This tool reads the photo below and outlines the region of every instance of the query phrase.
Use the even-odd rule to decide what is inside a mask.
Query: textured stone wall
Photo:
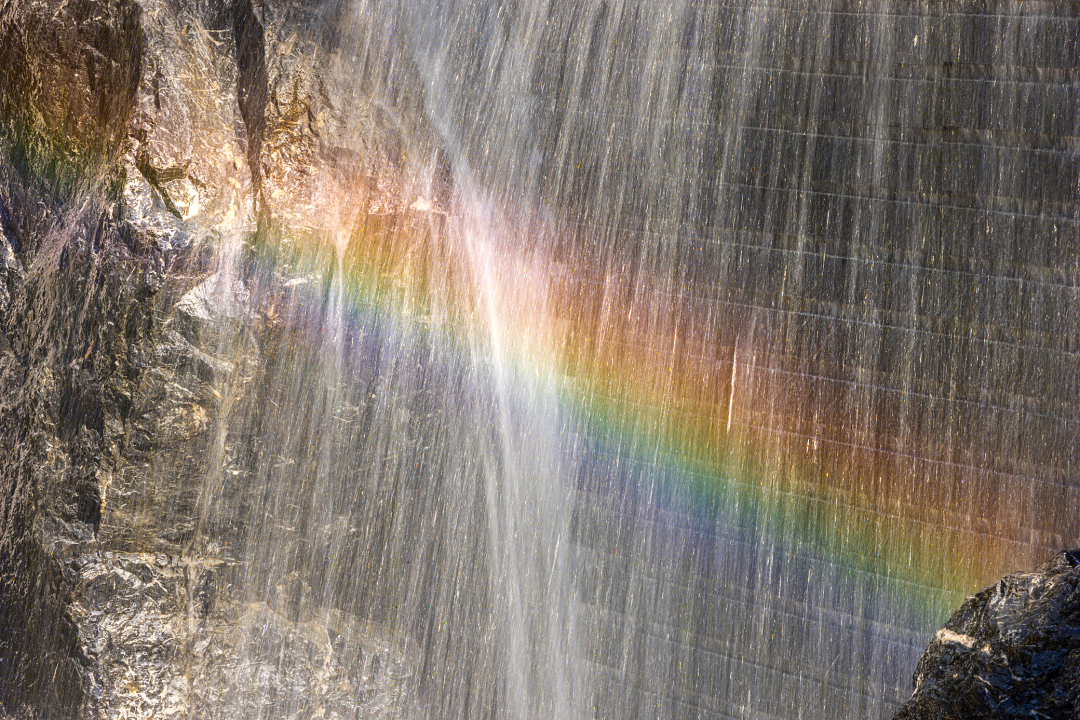
[[[1010,573],[994,585],[972,594],[935,635],[920,660],[913,677],[914,692],[894,718],[898,720],[946,720],[977,717],[990,719],[1024,717],[1075,718],[1080,707],[1080,550],[1061,553],[1033,571]]]
[[[317,694],[331,714],[356,714],[358,705],[394,703],[413,661],[347,614],[310,605],[311,587],[292,575],[270,597],[254,602],[242,592],[246,572],[231,544],[243,534],[252,503],[246,481],[259,441],[237,419],[246,412],[258,423],[259,396],[267,391],[279,310],[289,269],[260,265],[261,244],[279,242],[281,226],[325,208],[324,179],[369,177],[388,145],[403,146],[384,126],[348,117],[325,70],[318,10],[301,3],[219,4],[91,0],[76,2],[6,3],[0,10],[0,249],[0,628],[0,716],[86,718],[265,712],[267,707],[303,707]],[[226,268],[217,256],[225,243],[239,244],[241,259]],[[333,127],[343,137],[326,147],[318,132]]]
[[[71,568],[63,564],[69,547],[90,543],[101,522],[100,478],[130,408],[123,395],[139,372],[132,361],[152,322],[154,293],[161,282],[160,256],[143,247],[118,224],[121,176],[115,162],[126,136],[141,67],[143,44],[137,4],[92,1],[67,4],[7,3],[0,12],[0,63],[6,70],[0,89],[0,122],[4,128],[0,154],[0,423],[0,619],[6,637],[0,645],[0,701],[9,713],[77,717],[85,701],[87,661],[78,648],[78,632],[66,608],[72,597]]]

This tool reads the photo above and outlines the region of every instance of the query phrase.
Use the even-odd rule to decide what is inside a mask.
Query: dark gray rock
[[[262,179],[261,156],[265,125],[265,117],[268,95],[268,81],[265,32],[263,24],[251,0],[235,0],[232,7],[232,21],[238,74],[237,81],[237,100],[246,131],[247,145],[246,150],[256,202],[258,215],[262,216],[264,212],[261,201],[261,183]]]
[[[0,64],[5,70],[0,107],[6,125],[22,141],[27,160],[41,150],[56,156],[53,170],[76,182],[84,179],[79,173],[92,172],[101,160],[117,157],[124,147],[141,72],[145,39],[141,27],[141,8],[132,0],[77,0],[73,2],[10,2],[0,8]]]
[[[1034,718],[1046,720],[1073,720],[1080,717],[1080,549],[1061,553],[1035,571],[1005,575],[998,583],[968,598],[933,639],[916,668],[912,697],[895,716],[896,720],[955,720],[978,718]]]

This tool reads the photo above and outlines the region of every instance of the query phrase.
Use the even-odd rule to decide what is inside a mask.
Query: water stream
[[[352,645],[364,680],[348,688],[326,660],[326,684],[262,705],[258,717],[320,717],[320,696],[347,694],[357,717],[557,719],[890,717],[905,697],[920,650],[965,593],[1076,541],[1078,364],[1077,75],[1067,61],[1078,20],[1041,3],[909,3],[629,0],[355,0],[334,10],[331,83],[359,101],[341,111],[369,115],[401,135],[395,210],[378,206],[372,195],[329,201],[304,230],[284,224],[243,251],[219,257],[218,287],[233,294],[221,351],[240,368],[254,352],[263,364],[222,384],[221,457],[209,463],[193,550],[226,546],[242,572],[234,587],[250,606],[233,673],[239,690],[220,707],[223,716],[254,717],[250,697],[289,683],[289,653]],[[310,628],[304,649],[267,637],[266,612]]]

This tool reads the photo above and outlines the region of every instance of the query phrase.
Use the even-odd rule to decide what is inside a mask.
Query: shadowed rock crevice
[[[237,100],[246,131],[246,153],[251,176],[256,215],[262,225],[267,221],[265,204],[262,195],[262,174],[261,159],[265,130],[265,118],[268,99],[268,80],[265,31],[262,23],[251,0],[235,0],[232,13],[232,28],[235,44],[237,68]]]

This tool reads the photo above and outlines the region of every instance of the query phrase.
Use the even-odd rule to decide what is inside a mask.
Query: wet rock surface
[[[71,609],[80,622],[80,643],[94,667],[89,693],[96,717],[177,717],[226,718],[263,716],[271,706],[288,717],[377,718],[396,713],[409,693],[416,666],[414,653],[396,643],[384,631],[338,611],[317,611],[309,606],[289,607],[278,601],[249,603],[231,594],[239,565],[215,559],[197,561],[164,554],[108,553],[87,553],[72,564],[78,575]]]
[[[301,263],[301,245],[336,245],[337,253],[386,262],[372,276],[392,287],[400,278],[392,266],[447,272],[438,282],[418,278],[419,300],[400,311],[423,325],[435,304],[427,289],[451,286],[452,267],[425,238],[447,219],[451,180],[446,156],[423,121],[423,84],[408,57],[380,58],[388,27],[367,27],[338,0],[12,0],[0,3],[0,440],[0,629],[0,714],[39,718],[412,717],[421,676],[433,692],[492,717],[500,698],[462,693],[454,661],[501,664],[490,637],[468,634],[486,626],[486,569],[475,563],[440,579],[448,553],[485,539],[480,518],[453,528],[436,484],[470,476],[441,468],[439,454],[399,452],[424,442],[426,421],[440,447],[458,441],[429,419],[442,400],[427,386],[446,386],[420,332],[414,348],[385,357],[347,337],[381,371],[368,382],[353,368],[315,368],[314,351],[288,335],[326,336],[327,313],[302,309],[304,292],[331,297],[333,278]],[[917,674],[915,696],[898,717],[1076,717],[1075,552],[1037,573],[1015,575],[972,599],[937,636]],[[326,436],[325,455],[371,432],[375,412],[403,443],[370,444],[364,468],[379,467],[393,483],[322,497],[320,509],[304,503],[325,464],[303,462]],[[385,624],[401,594],[358,566],[333,568],[340,556],[407,570],[416,622],[405,632]],[[328,382],[292,394],[276,386],[275,367],[307,368]],[[473,599],[458,627],[432,609],[461,591]],[[394,527],[414,528],[435,527],[422,548],[394,546]],[[369,234],[327,238],[364,215]],[[845,175],[828,188],[863,192]],[[283,398],[304,417],[282,419]],[[375,100],[372,77],[393,90]],[[369,336],[393,331],[375,319]],[[641,605],[642,625],[658,607]],[[349,608],[325,599],[356,598]],[[275,446],[264,429],[282,430]],[[570,193],[582,183],[555,183]],[[582,139],[597,132],[585,122]]]
[[[1080,717],[1080,549],[1062,553],[1033,572],[1007,574],[1001,581],[968,598],[933,639],[917,666],[913,679],[914,691],[911,698],[894,717],[898,720],[946,720],[966,718],[1039,718],[1069,720]]]
[[[102,518],[101,489],[124,440],[122,429],[130,414],[129,390],[139,371],[135,358],[145,346],[166,257],[155,248],[140,247],[123,223],[118,189],[123,180],[116,159],[122,151],[142,68],[143,40],[136,3],[87,1],[74,3],[6,3],[0,11],[0,124],[4,128],[0,145],[0,306],[0,552],[0,623],[6,636],[0,646],[0,706],[13,715],[62,718],[78,716],[86,707],[90,662],[79,645],[79,630],[69,610],[74,574],[67,561],[94,537]]]
[[[327,208],[324,183],[373,177],[376,164],[400,163],[406,148],[385,109],[373,115],[322,82],[320,67],[341,61],[320,51],[319,3],[243,2],[223,8],[152,0],[5,3],[0,9],[0,127],[0,530],[0,714],[19,718],[257,717],[274,708],[294,718],[401,717],[416,681],[416,658],[409,640],[344,610],[319,606],[301,578],[256,598],[241,590],[248,568],[236,541],[250,463],[225,428],[249,389],[261,386],[278,327],[273,304],[306,279],[254,271],[266,228],[312,221],[312,208]],[[384,207],[399,206],[402,182],[383,172],[385,186],[364,185],[366,197],[385,195]],[[217,259],[224,252],[241,258],[224,269]],[[248,286],[262,282],[262,301],[255,302]],[[339,140],[322,139],[331,126]]]
[[[79,179],[75,173],[93,171],[98,160],[116,155],[124,143],[143,66],[144,38],[141,27],[141,7],[132,0],[81,0],[65,3],[43,2],[10,2],[0,9],[0,62],[5,70],[1,105],[7,129],[30,147],[15,148],[26,152],[25,161],[33,162],[42,145],[49,145],[55,161],[68,165],[69,179]]]

